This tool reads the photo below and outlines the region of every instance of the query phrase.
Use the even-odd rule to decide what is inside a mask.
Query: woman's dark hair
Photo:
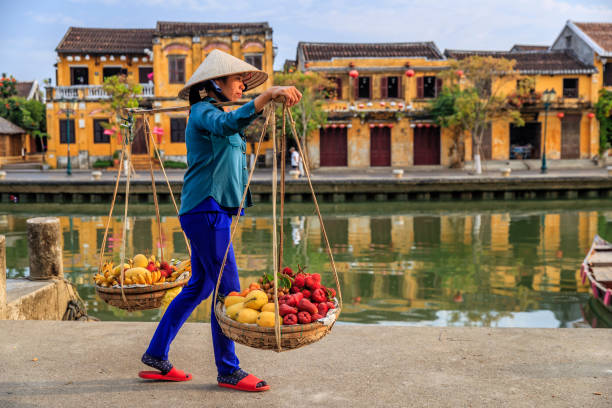
[[[197,83],[190,87],[189,92],[189,105],[191,106],[201,101],[200,92],[201,90],[206,89],[208,93],[208,91],[207,87],[208,81],[204,81],[206,82]]]
[[[223,102],[229,100],[223,94],[219,92],[218,86],[214,85],[213,80],[208,80],[200,83],[195,84],[190,88],[189,97],[189,102],[190,106],[201,101],[200,92],[201,90],[205,90],[207,95],[213,93]],[[222,77],[214,79],[217,81],[222,81],[224,84],[227,80],[227,77]]]

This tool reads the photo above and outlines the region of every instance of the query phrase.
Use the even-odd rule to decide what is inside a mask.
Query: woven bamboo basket
[[[258,349],[271,350],[278,351],[274,327],[262,327],[252,324],[244,324],[233,320],[223,313],[223,303],[217,302],[215,309],[215,314],[220,327],[225,336],[241,344]],[[281,325],[281,341],[282,351],[296,349],[318,341],[330,332],[340,312],[340,308],[336,308],[334,314],[333,321],[328,325],[318,322],[308,324],[287,326]]]
[[[167,290],[177,287],[187,285],[188,278],[177,281],[159,285],[152,285],[144,287],[124,287],[123,290],[126,300],[122,298],[121,288],[105,287],[96,285],[95,288],[97,293],[100,298],[112,306],[129,311],[156,309],[160,307],[163,298]]]

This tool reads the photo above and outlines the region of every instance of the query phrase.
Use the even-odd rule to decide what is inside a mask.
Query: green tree
[[[16,84],[16,79],[11,75],[9,78],[6,73],[2,73],[2,77],[0,79],[0,97],[2,99],[17,95]]]
[[[129,108],[135,108],[139,106],[140,99],[138,97],[142,92],[142,86],[139,84],[127,79],[126,75],[114,75],[104,79],[103,90],[110,98],[102,103],[106,112],[112,114],[110,122],[102,125],[106,129],[110,129],[117,132],[122,119],[122,115],[125,115],[124,109]]]
[[[302,97],[301,101],[290,109],[296,125],[296,131],[300,138],[300,142],[307,153],[308,135],[326,123],[327,119],[327,113],[323,108],[325,98],[328,98],[334,95],[335,84],[331,81],[323,74],[311,71],[303,72],[297,72],[289,73],[274,73],[274,85],[294,86],[302,93]],[[277,125],[282,127],[282,108],[277,111]]]
[[[533,81],[528,78],[522,78],[516,91],[511,95],[504,94],[503,89],[510,83],[515,83],[521,76],[515,69],[516,61],[503,58],[472,56],[458,61],[452,61],[448,70],[440,74],[450,84],[433,103],[432,108],[436,115],[436,121],[443,127],[451,129],[455,134],[457,140],[462,139],[466,132],[470,132],[474,142],[474,160],[477,174],[481,174],[482,170],[480,152],[485,131],[492,121],[509,121],[519,126],[525,125],[519,111],[520,105],[515,102],[517,94],[521,98],[530,93],[533,87]]]
[[[599,96],[598,101],[594,105],[596,117],[600,124],[600,154],[611,147],[612,143],[612,92],[604,89],[599,90]]]

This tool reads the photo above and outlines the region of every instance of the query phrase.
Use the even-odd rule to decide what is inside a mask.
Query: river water
[[[589,288],[580,281],[579,266],[596,233],[612,239],[612,204],[608,201],[582,200],[578,201],[531,201],[466,203],[460,202],[418,203],[362,203],[322,206],[321,210],[340,279],[344,305],[340,320],[345,323],[436,326],[535,327],[589,327],[593,322],[588,306]],[[65,276],[75,284],[91,315],[104,320],[158,321],[163,311],[155,310],[129,313],[109,306],[96,296],[92,280],[98,264],[98,255],[107,219],[106,205],[45,205],[15,204],[0,206],[0,234],[7,235],[7,265],[9,278],[28,276],[26,219],[35,216],[53,215],[60,219],[64,252]],[[298,264],[307,267],[306,272],[320,272],[327,287],[334,282],[319,222],[311,204],[288,204],[284,220],[284,264],[296,269]],[[272,268],[272,205],[257,205],[240,220],[234,246],[242,285],[247,285]],[[132,205],[128,220],[127,253],[161,254],[158,242],[159,232],[152,206]],[[162,235],[165,257],[185,259],[188,255],[178,220],[169,207],[162,207]],[[113,217],[107,251],[118,262],[122,231],[122,217]],[[189,321],[209,321],[210,299],[196,309]],[[115,214],[124,213],[119,206]]]

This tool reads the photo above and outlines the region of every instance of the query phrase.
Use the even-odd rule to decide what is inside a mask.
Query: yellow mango
[[[240,302],[226,308],[226,315],[233,319],[234,320],[236,320],[237,314],[238,312],[244,308],[244,303]]]
[[[263,312],[273,312],[275,311],[275,307],[274,303],[268,303],[264,305],[261,310]]]
[[[263,327],[274,327],[275,321],[275,312],[264,311],[258,314],[256,321],[256,324]]]
[[[268,298],[265,292],[261,290],[253,290],[246,296],[245,301],[245,307],[250,308],[256,310],[260,310],[264,305],[268,303]]]
[[[143,267],[143,268],[147,266],[149,262],[146,256],[142,254],[137,254],[133,259],[133,267]]]
[[[227,308],[237,303],[240,303],[245,301],[245,297],[239,296],[227,296],[225,299],[224,304],[226,308]]]
[[[251,324],[255,323],[259,314],[256,310],[247,307],[243,307],[237,314],[235,320],[241,323],[244,323]]]
[[[120,265],[117,265],[116,267],[112,269],[112,275],[115,276],[119,276],[121,272]],[[126,263],[124,265],[124,269],[129,269],[130,267],[130,265]]]

